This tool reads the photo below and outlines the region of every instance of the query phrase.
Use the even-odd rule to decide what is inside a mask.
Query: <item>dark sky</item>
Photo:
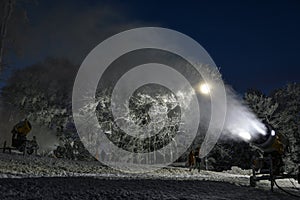
[[[25,52],[22,58],[18,58],[15,64],[22,67],[41,60],[48,56],[65,56],[79,63],[95,45],[112,35],[126,29],[143,26],[160,26],[176,30],[190,36],[198,42],[206,49],[220,69],[225,81],[231,85],[241,94],[249,88],[257,88],[267,93],[276,88],[281,87],[290,82],[300,82],[300,2],[295,0],[269,1],[180,1],[172,1],[94,1],[90,0],[68,1],[50,0],[52,1],[39,1],[38,5],[27,5],[27,11],[30,23],[27,32],[22,33],[22,44]]]

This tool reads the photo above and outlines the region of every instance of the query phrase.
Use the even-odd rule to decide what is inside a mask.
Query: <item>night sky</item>
[[[23,50],[22,56],[14,57],[14,66],[23,67],[42,60],[46,57],[66,57],[76,63],[81,63],[89,51],[100,42],[112,35],[129,28],[145,26],[158,26],[173,29],[183,33],[193,38],[205,48],[214,60],[223,75],[224,80],[241,94],[250,88],[256,88],[268,93],[274,89],[285,85],[291,82],[300,82],[300,2],[295,0],[269,1],[185,1],[178,2],[170,1],[82,1],[52,1],[39,1],[37,5],[28,3],[25,7],[28,15],[29,24],[26,30],[20,32],[19,44]]]

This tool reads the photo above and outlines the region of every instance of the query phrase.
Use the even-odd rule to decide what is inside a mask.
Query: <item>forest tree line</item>
[[[61,142],[59,147],[62,152],[61,157],[80,160],[85,159],[92,159],[92,156],[86,151],[77,134],[72,119],[72,110],[71,105],[73,84],[78,67],[66,60],[62,59],[46,59],[46,60],[26,68],[15,70],[11,77],[7,81],[6,85],[2,89],[1,114],[6,113],[7,119],[3,120],[17,122],[16,115],[26,117],[31,121],[54,131]],[[263,93],[257,89],[252,89],[248,91],[243,95],[243,99],[252,111],[256,114],[258,118],[269,123],[281,134],[288,140],[284,159],[286,170],[293,171],[295,167],[300,161],[300,83],[291,83],[275,90],[268,95]],[[207,157],[210,169],[215,170],[219,170],[228,169],[232,166],[238,166],[242,168],[250,168],[250,162],[255,150],[247,143],[240,141],[220,140]],[[176,121],[179,113],[176,109],[176,103],[174,100],[169,106],[172,111],[174,109],[173,117]],[[147,119],[146,111],[141,113],[144,117],[137,119],[139,123],[148,123]],[[144,100],[151,103],[151,96],[139,96],[139,101]],[[178,129],[174,126],[170,122],[170,127],[165,130],[170,131]],[[133,109],[141,105],[133,102]],[[141,111],[137,110],[133,112],[137,115]],[[172,95],[163,98],[173,99]],[[105,117],[106,115],[100,113],[99,117]],[[194,143],[195,147],[202,144]]]

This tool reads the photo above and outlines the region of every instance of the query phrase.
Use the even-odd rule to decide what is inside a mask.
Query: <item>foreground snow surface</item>
[[[257,188],[253,188],[249,187],[249,177],[250,171],[235,168],[231,171],[223,172],[202,171],[199,173],[195,171],[189,173],[188,169],[181,167],[165,167],[154,172],[133,174],[119,172],[102,165],[98,162],[84,162],[34,156],[23,157],[22,155],[0,153],[0,199],[88,199],[225,199],[297,199],[276,189],[274,193],[270,192],[268,180],[259,182]],[[292,188],[292,184],[290,180],[282,180],[277,183],[296,194],[300,195],[300,192]],[[293,182],[299,190],[297,183]]]

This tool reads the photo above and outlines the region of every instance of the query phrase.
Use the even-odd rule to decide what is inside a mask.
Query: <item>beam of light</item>
[[[251,136],[249,132],[245,131],[241,131],[240,130],[239,135],[243,140],[248,141],[251,139]]]
[[[210,88],[208,84],[204,83],[202,83],[201,85],[200,83],[199,90],[200,92],[206,95],[210,93]]]

